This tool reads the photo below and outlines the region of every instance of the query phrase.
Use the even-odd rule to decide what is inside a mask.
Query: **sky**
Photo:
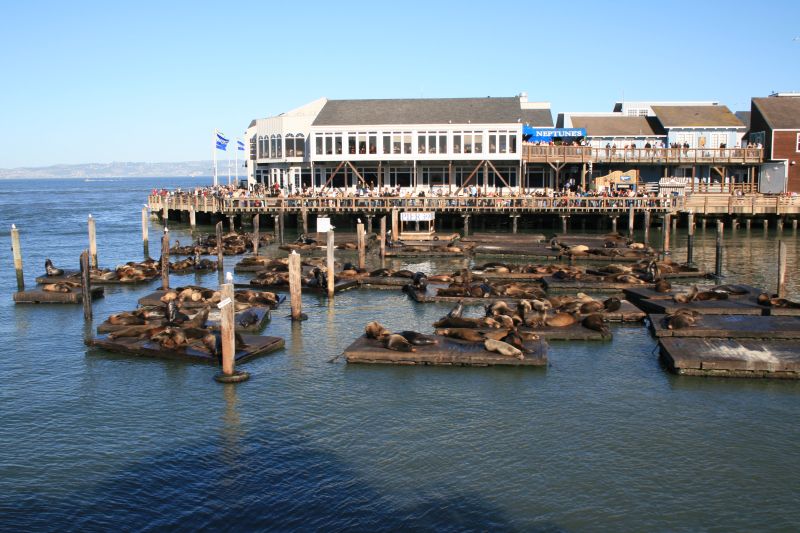
[[[251,119],[279,114],[316,99],[506,96],[527,92],[531,101],[550,101],[553,113],[575,111],[609,111],[618,100],[716,100],[735,110],[750,110],[750,97],[800,90],[800,1],[775,0],[768,3],[700,1],[642,2],[550,2],[508,3],[460,1],[348,2],[206,2],[199,1],[31,2],[4,2],[0,30],[0,102],[0,168],[119,161],[162,162],[211,159],[213,130],[219,129],[232,139],[243,134]]]

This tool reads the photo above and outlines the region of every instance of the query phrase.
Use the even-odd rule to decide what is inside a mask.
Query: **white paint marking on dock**
[[[728,359],[745,360],[750,362],[773,363],[779,363],[780,359],[773,354],[766,346],[762,346],[761,349],[750,349],[743,346],[719,346],[714,354]]]

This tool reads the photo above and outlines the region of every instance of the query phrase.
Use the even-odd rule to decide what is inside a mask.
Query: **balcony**
[[[531,163],[591,163],[595,164],[612,163],[631,163],[661,165],[701,164],[718,165],[755,165],[763,162],[763,149],[757,148],[648,148],[625,149],[621,148],[596,148],[584,146],[559,146],[522,144],[522,160]]]

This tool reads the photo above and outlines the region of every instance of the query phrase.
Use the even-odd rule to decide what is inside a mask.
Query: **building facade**
[[[764,158],[770,163],[765,163],[769,168],[762,172],[762,188],[782,189],[782,192],[796,193],[800,192],[800,145],[800,93],[778,93],[768,97],[753,98],[751,102],[750,125],[749,138],[750,142],[764,145]],[[764,181],[769,178],[770,184]],[[777,184],[773,182],[779,180]]]

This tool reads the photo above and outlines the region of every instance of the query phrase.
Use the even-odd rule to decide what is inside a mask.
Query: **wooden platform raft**
[[[384,348],[380,341],[362,335],[343,351],[348,363],[415,365],[470,366],[510,366],[541,367],[547,365],[547,344],[541,340],[526,342],[525,346],[530,352],[522,360],[487,351],[481,343],[473,343],[436,335],[431,335],[439,341],[434,345],[416,346],[416,352],[401,352]]]
[[[760,378],[800,379],[800,346],[797,340],[706,339],[702,338],[667,337],[660,340],[660,350],[662,358],[670,370],[681,375]]]
[[[218,365],[217,357],[204,350],[193,347],[182,347],[178,349],[166,349],[156,342],[150,340],[127,337],[112,339],[105,337],[98,337],[87,341],[88,346],[100,348],[113,352],[137,356],[162,358]],[[284,347],[284,340],[278,337],[247,335],[240,336],[246,345],[236,347],[235,360],[237,364],[248,361],[258,356],[273,352]]]

